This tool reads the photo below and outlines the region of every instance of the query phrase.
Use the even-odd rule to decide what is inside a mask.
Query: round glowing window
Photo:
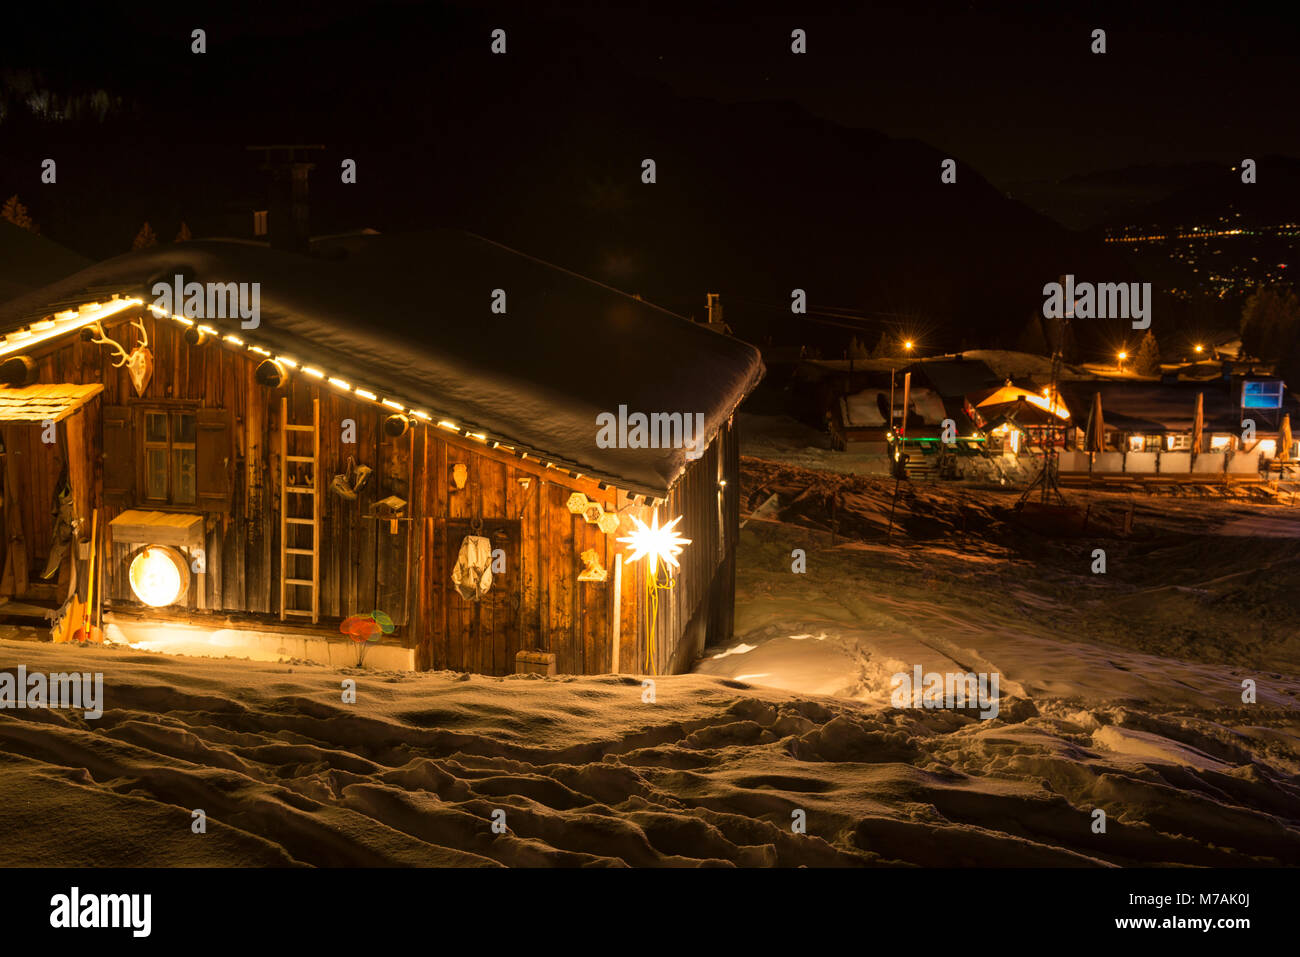
[[[155,607],[169,606],[180,600],[187,594],[189,586],[189,568],[184,558],[173,549],[160,546],[148,546],[139,552],[131,562],[128,577],[133,592],[143,603]]]

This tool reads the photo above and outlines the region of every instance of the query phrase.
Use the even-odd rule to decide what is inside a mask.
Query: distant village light
[[[914,342],[909,339],[903,343],[905,350],[909,351],[913,350],[914,346]]]

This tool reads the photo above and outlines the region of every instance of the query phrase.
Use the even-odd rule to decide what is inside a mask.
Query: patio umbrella
[[[1085,432],[1085,452],[1094,453],[1103,451],[1105,442],[1105,427],[1100,392],[1095,392]]]
[[[1279,462],[1285,462],[1290,460],[1290,450],[1294,440],[1292,432],[1289,413],[1287,413],[1283,418],[1279,433],[1276,457]]]
[[[1203,441],[1204,423],[1204,392],[1198,392],[1197,397],[1191,437],[1191,450],[1194,456],[1201,451]]]

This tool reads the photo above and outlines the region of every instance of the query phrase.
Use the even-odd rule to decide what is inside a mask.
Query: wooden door
[[[475,531],[470,520],[447,520],[445,527],[443,570],[448,579],[445,589],[447,603],[446,616],[448,659],[446,667],[485,674],[503,675],[514,673],[514,658],[520,647],[522,580],[520,564],[520,521],[507,519],[483,519],[481,530]],[[483,599],[476,601],[464,599],[450,581],[463,540],[476,533],[492,541],[493,554],[502,561],[496,561],[491,588]]]

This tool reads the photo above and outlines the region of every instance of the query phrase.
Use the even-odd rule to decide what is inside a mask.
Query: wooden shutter
[[[134,505],[137,468],[137,455],[131,410],[124,406],[113,406],[105,405],[102,410],[102,437],[103,459],[102,482],[104,503],[112,505]]]
[[[233,460],[233,451],[229,415],[225,409],[197,409],[196,418],[196,486],[198,501],[201,508],[212,511],[229,511],[231,503]]]

